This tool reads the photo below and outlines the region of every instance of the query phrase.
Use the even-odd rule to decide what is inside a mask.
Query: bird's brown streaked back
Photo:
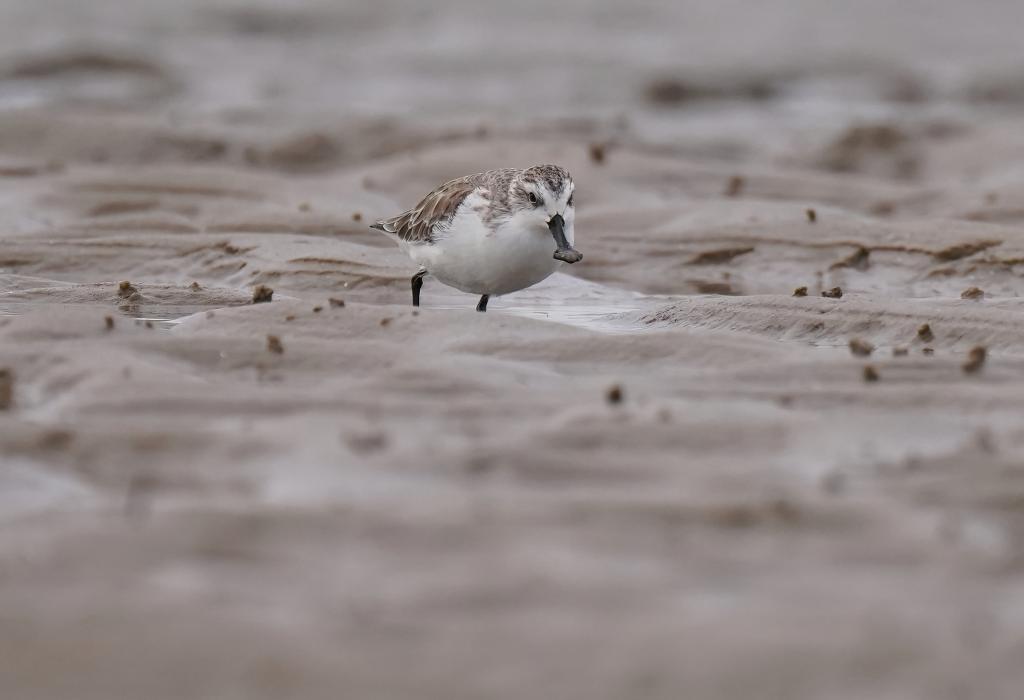
[[[437,226],[449,223],[462,203],[468,195],[481,185],[482,173],[452,180],[442,185],[427,195],[413,208],[397,216],[377,222],[371,227],[393,235],[406,242],[416,244],[425,244],[434,243],[433,234]]]
[[[433,236],[438,226],[443,226],[451,222],[458,208],[469,194],[479,189],[481,196],[490,202],[490,212],[485,218],[489,220],[501,219],[511,215],[510,186],[516,174],[524,171],[513,168],[505,168],[478,173],[452,180],[440,186],[425,197],[413,208],[397,216],[377,222],[371,227],[395,236],[410,244],[427,244],[435,242]]]

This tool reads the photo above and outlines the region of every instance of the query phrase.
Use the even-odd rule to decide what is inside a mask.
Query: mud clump
[[[880,376],[876,368],[870,365],[868,365],[863,368],[863,380],[868,383],[872,383],[880,381]]]
[[[805,213],[808,223],[817,223],[817,215],[816,210],[812,208],[808,208]]]
[[[312,308],[312,312],[315,313],[320,313],[323,309],[323,307],[318,305]]]
[[[961,293],[961,298],[967,300],[978,300],[984,298],[985,295],[984,291],[977,287],[970,287]]]
[[[987,358],[987,349],[982,346],[976,346],[969,351],[967,360],[962,366],[963,373],[972,374],[979,372],[982,368]]]
[[[660,78],[650,82],[646,88],[646,96],[649,102],[663,106],[671,106],[680,104],[694,97],[696,91],[689,85],[680,80],[671,78]]]
[[[690,260],[685,263],[688,265],[699,265],[722,264],[727,263],[739,256],[752,252],[756,249],[751,246],[744,247],[728,248],[702,252],[695,255]]]
[[[274,290],[266,285],[259,285],[253,290],[252,304],[272,302]]]
[[[903,346],[893,347],[892,354],[895,357],[903,357],[909,355],[909,349]]]
[[[606,402],[611,405],[617,405],[622,403],[624,399],[624,392],[621,385],[616,384],[608,388],[605,395]]]
[[[740,196],[745,188],[745,179],[741,176],[732,176],[727,183],[724,193],[726,197],[735,198]]]
[[[870,209],[870,213],[876,216],[883,217],[887,217],[892,215],[895,213],[896,207],[895,203],[888,201],[881,201],[874,204]]]
[[[806,297],[808,294],[808,287],[802,286],[795,289],[792,295],[794,297]]]
[[[190,291],[200,291],[202,288],[198,282],[194,281],[193,281],[189,287]]]
[[[922,353],[926,356],[933,356],[935,351],[932,347],[925,347],[923,348],[922,349]]]
[[[104,326],[106,331],[112,331],[115,327],[115,322],[113,317],[108,315],[104,317]]]
[[[829,290],[824,291],[821,293],[823,297],[827,298],[838,299],[842,298],[843,294],[842,288],[837,286]]]
[[[595,164],[600,165],[605,162],[606,154],[606,145],[599,143],[591,143],[588,148],[588,154],[591,161]]]
[[[917,330],[917,338],[923,342],[932,342],[935,337],[929,323],[924,323]]]
[[[386,317],[381,319],[380,320],[379,324],[381,327],[385,327],[389,326],[392,320],[391,318]]]
[[[871,355],[875,351],[875,346],[868,342],[855,338],[849,341],[848,346],[852,354],[859,357],[866,357]]]
[[[345,302],[343,299],[335,298],[329,298],[328,303],[330,308],[341,308],[345,307]]]
[[[121,310],[133,311],[137,309],[137,304],[144,300],[142,294],[128,281],[123,281],[119,284],[118,291],[118,297],[123,301],[118,305]]]
[[[0,410],[9,410],[13,404],[14,382],[14,376],[12,371],[7,368],[0,368]]]
[[[267,350],[274,354],[284,354],[284,347],[280,338],[275,335],[267,335]]]

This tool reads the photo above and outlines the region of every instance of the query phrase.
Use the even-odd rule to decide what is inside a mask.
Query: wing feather
[[[371,227],[390,234],[407,243],[416,244],[430,244],[434,242],[434,235],[438,227],[449,223],[466,197],[480,186],[479,175],[475,175],[452,180],[442,185],[424,197],[415,207],[392,218],[379,221]]]

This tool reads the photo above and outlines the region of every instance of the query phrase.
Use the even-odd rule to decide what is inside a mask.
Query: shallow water
[[[641,324],[627,322],[622,318],[629,314],[640,311],[643,307],[635,306],[609,305],[596,303],[592,305],[582,304],[516,305],[493,309],[498,312],[564,324],[605,333],[629,333],[642,330]]]
[[[645,294],[586,280],[559,272],[537,285],[503,297],[491,297],[488,307],[487,314],[506,314],[567,325],[607,333],[628,333],[644,330],[647,326],[631,320],[638,312],[653,310],[671,301],[672,297]],[[440,285],[435,282],[428,291],[423,307],[453,310],[475,309],[477,298]]]
[[[625,317],[636,313],[647,307],[639,305],[615,305],[596,302],[592,304],[582,303],[562,304],[558,303],[516,304],[503,305],[492,301],[489,305],[487,313],[493,315],[505,314],[572,326],[604,333],[629,333],[644,330],[644,325],[635,322],[627,321]],[[431,308],[458,311],[465,311],[468,307],[464,305],[445,304],[424,308]]]
[[[575,289],[567,302],[555,290],[564,291],[565,281],[556,287],[540,291],[526,290],[511,297],[508,303],[501,299],[492,299],[488,310],[489,314],[508,314],[608,333],[626,333],[643,330],[645,325],[627,321],[624,317],[645,310],[650,310],[665,302],[665,298],[642,295],[604,287],[590,283],[581,284],[575,280],[568,284]],[[219,305],[197,304],[140,304],[130,310],[99,304],[77,304],[83,308],[96,308],[104,310],[113,316],[130,318],[141,324],[148,322],[161,329],[171,329],[188,316],[225,307]],[[460,311],[474,308],[473,298],[447,290],[433,296],[442,300],[440,304],[424,304],[424,308],[430,308]],[[54,304],[28,301],[0,303],[0,315],[21,315],[31,311],[54,308]],[[279,295],[278,300],[289,298]]]

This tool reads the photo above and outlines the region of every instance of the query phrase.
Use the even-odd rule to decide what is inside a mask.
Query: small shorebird
[[[539,165],[524,170],[508,168],[475,174],[449,181],[427,195],[412,209],[392,218],[380,221],[370,226],[392,237],[421,269],[411,279],[413,305],[418,306],[424,275],[432,275],[445,284],[465,292],[482,295],[476,309],[485,312],[490,296],[510,293],[533,285],[548,277],[564,263],[572,264],[582,259],[582,254],[573,248],[574,184],[568,170],[554,165]]]

